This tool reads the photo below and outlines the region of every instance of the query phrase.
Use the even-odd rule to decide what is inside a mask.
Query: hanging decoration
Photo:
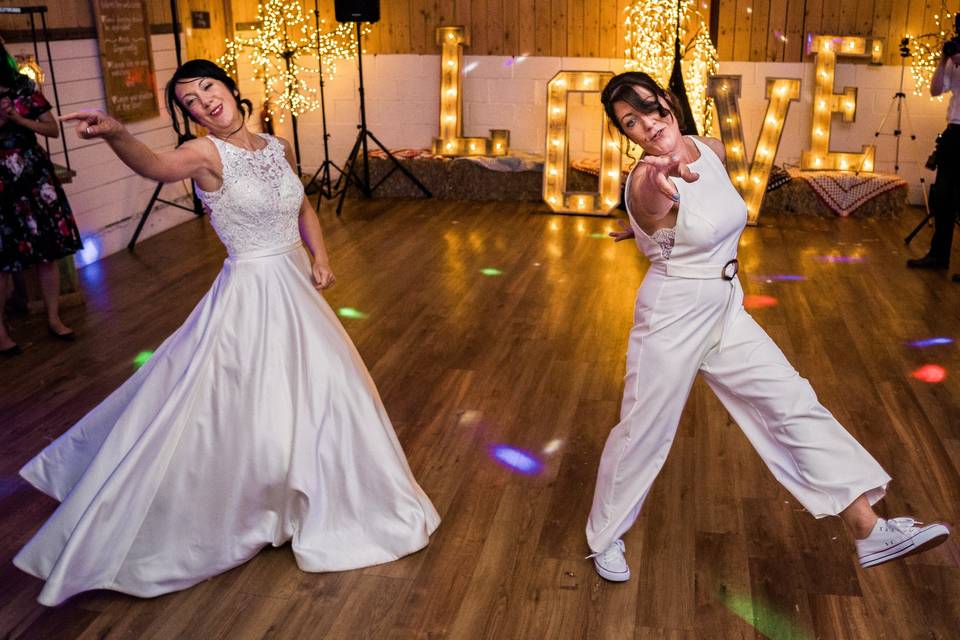
[[[918,96],[927,95],[933,75],[940,61],[943,46],[947,40],[960,34],[948,35],[944,29],[944,25],[949,25],[956,19],[957,15],[947,10],[946,2],[940,2],[940,11],[934,14],[934,32],[913,36],[906,34],[908,54],[911,58],[910,69],[914,84],[913,94]],[[932,100],[942,101],[945,94],[935,97],[930,96]]]
[[[767,109],[752,160],[747,161],[738,100],[741,90],[741,75],[724,76],[716,75],[708,80],[708,94],[716,103],[721,137],[724,145],[727,171],[734,185],[743,197],[748,209],[748,224],[756,225],[774,160],[776,156],[790,103],[799,100],[801,80],[791,78],[767,78],[766,85]]]
[[[567,109],[568,95],[573,92],[588,93],[598,93],[613,76],[613,72],[599,71],[560,71],[548,82],[546,146],[543,181],[543,199],[553,211],[583,214],[606,215],[618,204],[620,198],[621,152],[620,146],[614,138],[612,125],[604,112],[600,123],[602,128],[601,159],[599,174],[599,192],[566,192],[568,162]]]
[[[354,23],[339,23],[331,31],[324,31],[326,20],[321,20],[321,33],[308,22],[301,3],[289,0],[264,0],[258,4],[258,24],[252,37],[238,36],[226,42],[226,52],[217,61],[231,75],[238,78],[238,62],[244,52],[255,70],[253,80],[263,83],[270,116],[282,122],[287,111],[295,118],[318,107],[317,91],[306,82],[305,73],[318,73],[319,67],[309,65],[310,59],[319,59],[330,78],[336,73],[336,61],[354,59],[357,47]],[[370,33],[370,24],[363,24],[362,35]]]
[[[871,62],[879,64],[882,59],[882,48],[878,40],[869,45],[866,38],[854,36],[837,36],[809,34],[807,38],[807,54],[815,54],[815,87],[811,128],[811,147],[801,153],[801,170],[874,171],[875,149],[874,145],[864,145],[860,153],[834,152],[830,151],[831,122],[833,113],[841,113],[843,122],[851,123],[855,121],[857,102],[857,87],[845,87],[843,93],[834,93],[834,82],[837,56],[871,58]]]
[[[491,138],[463,137],[462,98],[462,65],[463,47],[469,45],[467,30],[462,26],[442,26],[436,28],[436,42],[441,47],[440,90],[440,117],[439,136],[433,140],[432,150],[435,155],[452,156],[506,156],[509,151],[509,130],[502,129],[490,130]]]
[[[697,130],[707,136],[712,130],[712,103],[706,92],[707,79],[719,71],[719,58],[709,36],[709,29],[695,2],[691,0],[635,0],[626,10],[626,70],[647,72],[662,86],[668,86],[674,65],[677,46],[677,15],[680,14],[679,35],[679,53],[681,60],[682,77]]]

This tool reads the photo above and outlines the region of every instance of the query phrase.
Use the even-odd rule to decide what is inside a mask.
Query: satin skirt
[[[89,589],[109,589],[149,598],[188,587],[249,560],[264,546],[290,542],[299,568],[313,572],[348,570],[391,561],[423,548],[441,519],[414,478],[369,373],[333,311],[312,285],[309,259],[300,245],[229,259],[209,290],[184,323],[127,382],[21,469],[21,476],[62,504],[13,560],[18,568],[46,581],[38,602],[50,606]]]

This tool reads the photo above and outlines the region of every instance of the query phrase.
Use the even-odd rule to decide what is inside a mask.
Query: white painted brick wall
[[[125,248],[156,184],[138,176],[120,162],[103,142],[80,140],[69,126],[65,132],[72,168],[78,173],[72,183],[65,185],[65,191],[73,209],[81,234],[90,250],[76,254],[77,266]],[[51,46],[62,113],[85,109],[105,109],[104,92],[96,39],[51,42]],[[162,104],[162,91],[175,66],[172,35],[156,35],[151,41],[155,67],[160,116],[129,125],[129,129],[143,142],[160,151],[172,149],[177,142]],[[192,218],[192,213],[159,204],[152,213],[141,235],[145,238]],[[54,100],[46,51],[41,43],[41,63],[46,73],[45,95],[53,105]],[[164,186],[162,197],[170,200],[186,195],[188,190],[181,183]],[[50,141],[50,149],[55,162],[64,164],[61,139]],[[12,53],[33,53],[31,44],[18,43],[7,46]]]
[[[624,60],[535,57],[514,61],[503,56],[464,56],[464,61],[463,104],[464,130],[467,135],[486,135],[489,128],[510,128],[513,150],[542,154],[545,142],[546,83],[560,70],[623,70]],[[365,82],[368,107],[368,125],[384,142],[388,136],[401,147],[428,147],[438,130],[439,56],[383,55],[364,57]],[[747,150],[752,154],[766,106],[765,89],[766,77],[801,77],[801,99],[790,108],[776,162],[798,165],[801,151],[809,144],[814,68],[812,63],[721,63],[721,73],[742,75],[741,109]],[[900,67],[841,63],[837,65],[835,88],[839,93],[845,85],[858,87],[858,109],[855,123],[844,123],[835,115],[831,132],[833,150],[857,151],[865,144],[877,144],[877,171],[893,172],[895,139],[888,135],[874,136],[890,106],[899,83]],[[913,83],[908,70],[905,77],[906,105],[917,140],[912,143],[906,134],[910,128],[904,120],[899,172],[911,185],[911,201],[920,202],[919,178],[931,181],[934,175],[922,168],[935,137],[944,126],[946,103],[912,95]],[[600,108],[597,96],[572,94],[568,105],[571,159],[598,152],[600,139]],[[356,74],[355,63],[341,63],[336,80],[328,84],[328,99],[334,100],[335,124],[346,125],[357,122],[356,82],[347,79]],[[331,142],[331,157],[340,164],[352,145],[356,130],[347,126],[335,128]],[[301,138],[319,139],[319,115],[313,112],[302,117]],[[304,145],[304,167],[316,167],[321,160],[321,145]],[[892,133],[893,121],[889,120],[882,131]],[[377,106],[381,102],[390,104],[387,110]]]
[[[624,60],[536,57],[514,60],[503,56],[464,56],[464,134],[486,136],[491,128],[510,128],[513,150],[542,154],[545,142],[546,83],[560,70],[623,70]],[[364,66],[369,128],[389,147],[429,147],[439,128],[439,55],[367,55]],[[102,142],[82,141],[70,132],[66,133],[77,178],[66,188],[84,237],[99,243],[101,256],[124,248],[154,186],[119,163]],[[797,165],[802,150],[809,144],[814,72],[812,63],[721,63],[721,73],[742,75],[741,109],[747,150],[752,154],[766,105],[764,94],[766,77],[802,77],[801,101],[791,106],[776,162]],[[838,92],[846,85],[858,87],[857,122],[845,124],[835,115],[832,130],[832,149],[856,151],[864,144],[877,144],[877,170],[893,171],[895,141],[891,135],[873,136],[889,109],[900,79],[900,67],[838,64],[835,87]],[[904,122],[899,171],[911,185],[911,200],[919,202],[919,178],[932,179],[933,175],[922,167],[945,120],[946,103],[912,95],[912,79],[908,71],[904,79],[910,123]],[[103,89],[95,39],[52,43],[63,111],[103,107]],[[355,61],[341,62],[334,77],[325,83],[331,159],[342,165],[356,137],[359,107]],[[569,101],[570,153],[572,159],[599,151],[601,108],[596,97],[573,94]],[[303,171],[312,173],[322,160],[321,118],[319,109],[298,119]],[[161,116],[129,126],[137,136],[158,150],[172,149],[175,139],[161,103]],[[171,36],[152,36],[159,93],[175,65]],[[142,237],[147,237],[193,216],[177,208],[157,207]],[[260,107],[264,88],[252,80],[252,69],[240,63],[241,90]],[[185,197],[184,185],[169,185],[163,190],[166,198]],[[289,118],[278,128],[280,135],[293,139]],[[62,162],[59,140],[51,142],[54,158]],[[318,88],[317,74],[305,74],[308,84]],[[30,46],[21,44],[9,47],[15,52],[25,52]],[[892,133],[893,120],[887,120],[883,132]],[[909,141],[908,133],[916,133],[916,142]]]

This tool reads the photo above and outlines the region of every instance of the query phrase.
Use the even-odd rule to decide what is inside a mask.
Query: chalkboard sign
[[[107,110],[111,115],[124,122],[130,122],[147,119],[159,115],[155,86],[148,17],[144,0],[92,0],[96,19],[102,72],[105,89]]]

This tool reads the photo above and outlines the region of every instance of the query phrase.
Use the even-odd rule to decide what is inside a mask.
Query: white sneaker
[[[939,523],[924,526],[912,518],[906,517],[899,517],[885,520],[880,518],[867,538],[855,542],[860,565],[865,568],[872,567],[898,558],[922,552],[941,544],[948,538],[950,531],[948,527]]]
[[[630,571],[624,555],[625,549],[624,542],[620,539],[616,539],[604,552],[591,554],[588,558],[593,558],[595,569],[600,576],[609,581],[618,582],[623,582],[630,579]]]

